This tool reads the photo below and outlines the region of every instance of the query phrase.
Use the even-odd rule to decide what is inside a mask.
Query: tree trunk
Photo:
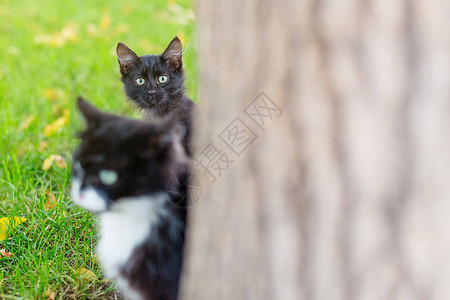
[[[199,0],[200,90],[201,105],[196,128],[196,175],[202,185],[202,195],[191,211],[181,300],[288,300],[311,299],[335,300],[368,299],[450,299],[450,75],[450,2],[442,0],[368,0],[364,1],[262,0]],[[205,168],[213,165],[211,144],[222,164],[228,159],[229,169]]]

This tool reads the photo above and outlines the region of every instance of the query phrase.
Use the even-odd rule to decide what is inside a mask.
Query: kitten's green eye
[[[168,78],[168,76],[162,75],[163,76],[159,76],[158,81],[159,83],[163,83],[167,82]]]
[[[136,83],[139,85],[143,85],[145,83],[145,79],[141,77],[136,79]]]
[[[114,171],[110,170],[101,170],[98,175],[101,182],[105,185],[110,185],[115,184],[118,178],[118,174]]]

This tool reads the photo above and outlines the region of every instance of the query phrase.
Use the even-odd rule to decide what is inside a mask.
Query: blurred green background
[[[0,298],[49,299],[103,299],[119,297],[111,283],[103,278],[95,255],[96,235],[96,219],[73,205],[69,197],[71,153],[77,143],[76,132],[82,128],[83,124],[75,105],[76,96],[82,95],[104,110],[137,117],[123,94],[115,51],[117,42],[122,41],[139,55],[161,53],[176,34],[183,40],[185,51],[183,56],[187,79],[188,94],[196,101],[196,87],[195,14],[192,1],[110,1],[48,1],[0,0],[0,217],[23,216],[28,220],[8,232],[7,238],[0,241],[0,248],[13,253],[11,257],[0,258]]]

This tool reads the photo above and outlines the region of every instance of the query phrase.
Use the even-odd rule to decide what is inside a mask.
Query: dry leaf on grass
[[[30,125],[35,119],[35,116],[33,115],[28,116],[24,121],[23,120],[19,126],[19,130],[23,131],[23,130],[27,129]]]
[[[38,145],[36,149],[37,149],[38,152],[42,152],[48,148],[49,144],[47,141],[41,141]]]
[[[51,155],[50,157],[45,159],[41,167],[41,169],[45,171],[49,170],[53,162],[52,157],[51,159]]]
[[[76,269],[76,274],[81,277],[82,280],[85,281],[92,281],[97,279],[96,275],[90,270],[89,270],[85,268],[80,268]]]
[[[171,13],[172,21],[179,24],[184,25],[196,20],[196,16],[194,11],[191,9],[185,8],[175,3],[171,3],[168,7],[168,11]]]
[[[56,155],[55,158],[55,163],[57,167],[62,168],[66,168],[67,165],[66,164],[64,160],[60,155]]]
[[[56,208],[57,204],[58,204],[56,199],[54,195],[50,191],[46,190],[45,192],[47,201],[44,207],[45,210],[52,210]]]
[[[0,218],[0,240],[5,240],[11,229],[26,221],[28,219],[24,218],[16,217],[13,218],[9,217]]]
[[[46,292],[43,295],[46,300],[55,300],[56,296],[56,294],[57,293],[53,292],[49,287]]]
[[[101,17],[101,18],[99,26],[100,30],[104,31],[109,28],[109,27],[111,23],[111,19],[110,15],[106,14]]]
[[[50,155],[49,157],[45,159],[42,165],[41,169],[45,171],[49,170],[52,164],[55,163],[56,166],[60,168],[66,168],[67,165],[66,164],[63,158],[59,155]]]
[[[13,255],[13,253],[5,251],[7,250],[5,249],[1,249],[0,252],[1,257],[9,257]]]
[[[34,38],[34,43],[39,44],[46,45],[57,48],[61,47],[65,45],[67,41],[74,43],[78,41],[78,28],[77,24],[69,24],[60,31],[52,33],[44,34],[37,34]]]
[[[70,112],[68,109],[64,109],[61,113],[58,108],[57,112],[58,114],[62,114],[62,116],[57,119],[44,127],[44,134],[46,137],[50,137],[57,133],[61,132],[63,127],[69,124],[70,116]]]
[[[50,124],[46,125],[44,128],[44,135],[48,137],[52,136],[60,131],[61,131],[62,127],[64,127],[67,123],[68,125],[68,120],[64,117],[60,117]]]
[[[65,94],[63,90],[58,88],[49,88],[44,90],[43,94],[45,98],[53,102],[55,102],[58,100],[59,100],[63,99]]]

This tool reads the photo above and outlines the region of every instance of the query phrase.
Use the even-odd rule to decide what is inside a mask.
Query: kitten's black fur
[[[177,36],[170,43],[165,51],[160,55],[145,55],[140,57],[123,43],[118,43],[116,51],[120,68],[121,77],[126,95],[148,116],[164,116],[170,113],[175,114],[179,123],[185,131],[184,144],[187,153],[191,154],[190,141],[192,116],[195,105],[185,94],[183,65],[182,60],[182,45]],[[160,83],[158,79],[162,75],[167,76],[168,80],[164,83]],[[135,81],[139,78],[143,78],[145,83],[140,85]]]
[[[135,197],[149,196],[148,201],[152,201],[153,195],[170,191],[168,201],[164,205],[157,222],[153,226],[144,242],[134,248],[133,253],[124,266],[120,268],[119,280],[125,280],[133,290],[142,295],[136,299],[163,300],[176,300],[182,262],[186,216],[185,202],[187,195],[186,185],[176,186],[170,185],[174,176],[188,178],[188,165],[181,142],[174,132],[176,121],[172,116],[163,120],[142,121],[130,119],[102,112],[80,98],[77,105],[87,121],[88,127],[81,135],[81,143],[73,156],[74,166],[72,172],[74,180],[81,182],[80,193],[87,188],[95,189],[108,204],[107,212],[117,203]],[[99,175],[100,170],[112,170],[118,174],[118,180],[112,185],[103,184]]]

